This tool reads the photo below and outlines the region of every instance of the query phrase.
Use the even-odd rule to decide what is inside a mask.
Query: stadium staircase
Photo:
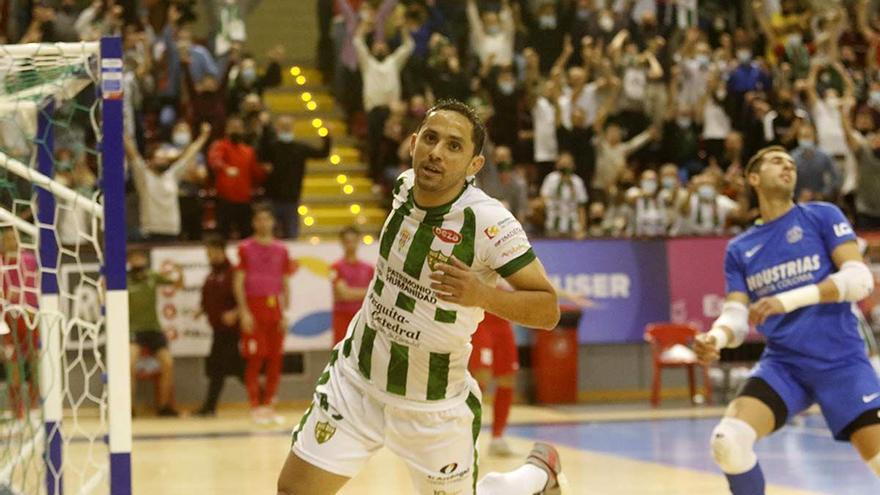
[[[264,95],[264,106],[275,115],[290,115],[295,121],[294,134],[296,139],[305,141],[317,146],[321,144],[319,134],[325,128],[334,139],[330,158],[308,161],[300,206],[300,239],[313,240],[334,238],[341,229],[349,225],[356,225],[361,232],[373,236],[364,240],[371,242],[376,238],[387,213],[383,206],[380,190],[369,177],[367,165],[362,160],[357,140],[349,134],[343,115],[330,92],[323,82],[319,71],[306,65],[295,64],[284,68],[283,82],[280,87],[268,90]]]

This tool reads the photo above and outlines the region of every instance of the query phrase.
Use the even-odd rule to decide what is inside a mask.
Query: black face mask
[[[219,270],[223,269],[227,264],[226,260],[221,262],[217,263],[211,263],[211,265],[212,269],[216,271]]]
[[[239,144],[243,141],[244,137],[242,133],[233,133],[229,134],[229,139],[234,143]]]
[[[140,277],[141,276],[146,273],[147,269],[146,265],[142,266],[138,265],[136,266],[132,265],[130,270],[132,275]]]

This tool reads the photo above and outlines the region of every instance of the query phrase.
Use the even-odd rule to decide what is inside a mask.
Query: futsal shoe
[[[267,425],[271,423],[272,419],[269,415],[269,409],[263,406],[258,407],[251,409],[251,418],[254,423],[261,426]]]
[[[515,453],[511,448],[506,440],[502,437],[493,437],[490,442],[488,450],[489,455],[495,457],[510,457],[515,455]]]
[[[547,472],[548,480],[543,490],[535,495],[565,495],[569,492],[567,485],[567,481],[562,471],[560,456],[557,451],[552,445],[541,442],[536,442],[526,460],[526,464],[531,464]]]

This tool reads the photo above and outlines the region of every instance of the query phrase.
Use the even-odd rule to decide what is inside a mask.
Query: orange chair
[[[695,366],[701,366],[703,371],[704,395],[707,403],[711,403],[712,394],[711,385],[708,374],[708,366],[701,365],[692,352],[685,352],[680,348],[673,349],[676,345],[683,346],[689,346],[700,331],[696,326],[688,324],[662,323],[647,324],[644,339],[652,345],[653,379],[651,394],[651,403],[653,407],[658,407],[660,403],[661,373],[664,368],[686,368],[688,374],[689,390],[692,403],[695,403]]]

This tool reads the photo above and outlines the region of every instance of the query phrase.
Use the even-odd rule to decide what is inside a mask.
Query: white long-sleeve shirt
[[[364,107],[367,112],[376,107],[390,104],[401,99],[401,93],[400,73],[414,48],[414,43],[409,36],[404,37],[403,44],[381,61],[372,56],[363,40],[358,35],[353,42],[362,76],[363,82],[363,97]]]
[[[503,66],[510,65],[513,61],[514,49],[515,27],[512,13],[509,8],[502,8],[499,14],[500,29],[498,33],[488,34],[485,30],[475,2],[469,1],[466,10],[470,27],[471,41],[472,48],[479,58],[482,64],[486,63],[491,53],[495,56],[493,64]]]

